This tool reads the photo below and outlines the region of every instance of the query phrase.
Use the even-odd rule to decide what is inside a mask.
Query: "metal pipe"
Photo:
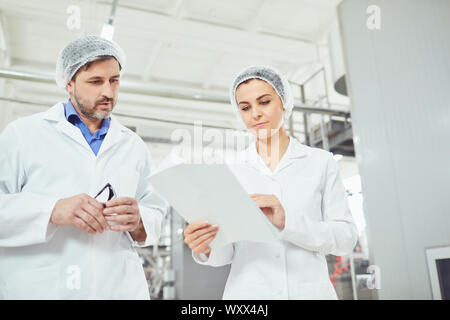
[[[354,255],[353,252],[349,255],[350,263],[350,268],[351,280],[352,286],[353,300],[358,300],[357,281],[355,269],[354,259]]]
[[[229,99],[228,95],[207,92],[203,90],[199,90],[186,88],[164,86],[156,84],[140,83],[125,81],[121,81],[120,91],[123,92],[171,98],[219,103],[229,104]],[[42,74],[5,69],[0,69],[0,78],[38,82],[44,83],[55,84],[55,79],[54,75],[48,74]],[[345,117],[350,117],[350,113],[344,111],[332,109],[325,109],[313,107],[303,102],[294,104],[294,111],[298,111],[307,113],[324,114]]]
[[[328,133],[328,129],[327,131],[326,125],[324,121],[324,115],[321,115],[320,128],[320,130],[322,138],[322,148],[327,151],[330,151]]]
[[[115,16],[116,9],[118,2],[118,0],[114,0],[112,6],[110,16],[108,22],[108,24],[113,25]]]
[[[0,101],[11,102],[13,103],[26,104],[37,106],[43,106],[48,107],[52,104],[47,104],[36,102],[36,103],[34,102],[22,100],[11,98],[4,97],[0,97]]]
[[[324,115],[323,114],[319,117],[321,117],[320,124],[320,130],[322,138],[322,148],[328,151],[330,151],[329,140],[329,134],[327,124],[326,124],[324,119]],[[320,105],[323,105],[323,101],[325,101],[326,104],[327,95],[326,95],[319,100]]]
[[[326,108],[329,108],[330,106],[329,99],[328,84],[327,82],[325,68],[322,68],[323,72],[322,71],[323,76],[324,86],[326,101]]]
[[[310,136],[308,130],[308,118],[307,113],[304,112],[303,115],[304,134],[305,136],[305,144],[309,146],[310,144]],[[300,87],[301,99],[302,103],[306,103],[305,90],[304,85],[300,85]]]
[[[311,75],[310,76],[310,77],[305,80],[302,84],[302,85],[306,85],[306,83],[308,83],[310,81],[317,75],[324,70],[324,67],[322,67],[319,69]]]
[[[192,126],[196,123],[184,121],[170,120],[158,118],[150,117],[139,115],[140,116],[122,113],[118,112],[114,112],[113,115],[121,117],[131,118],[136,119],[153,121],[157,122],[161,122],[179,125],[185,125]],[[48,104],[11,98],[3,97],[0,96],[0,101],[10,102],[14,103],[25,104],[35,106],[49,107],[53,104],[48,102]],[[226,130],[226,129],[235,130],[235,128],[215,125],[202,124],[202,126],[206,128],[210,128]]]
[[[290,136],[294,137],[295,139],[294,128],[294,124],[293,117],[292,115],[289,119],[289,132]]]
[[[28,72],[17,71],[9,69],[0,69],[0,77],[3,78],[19,80],[31,81],[35,82],[50,83],[56,84],[55,77],[54,75],[50,74],[40,74],[36,73]]]

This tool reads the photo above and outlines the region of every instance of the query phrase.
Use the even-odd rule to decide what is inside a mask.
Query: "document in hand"
[[[206,220],[210,223],[219,225],[219,230],[215,239],[210,243],[211,248],[219,248],[229,243],[239,241],[276,242],[278,238],[276,230],[253,201],[238,181],[226,164],[180,164],[153,175],[150,179],[150,182],[159,194],[166,199],[175,210],[189,223],[200,220]]]

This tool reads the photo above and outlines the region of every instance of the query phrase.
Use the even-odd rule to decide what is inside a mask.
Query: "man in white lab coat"
[[[8,125],[0,136],[0,299],[150,299],[142,263],[134,247],[158,243],[164,209],[164,203],[154,195],[148,180],[154,169],[150,153],[146,145],[136,134],[119,123],[111,114],[117,99],[120,77],[124,64],[124,54],[116,43],[94,36],[86,36],[73,41],[62,50],[58,58],[56,77],[58,85],[70,94],[68,101],[58,103],[46,111],[14,121]]]

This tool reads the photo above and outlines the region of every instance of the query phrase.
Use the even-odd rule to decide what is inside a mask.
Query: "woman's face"
[[[236,99],[241,116],[247,128],[252,132],[256,134],[258,138],[264,139],[272,136],[278,132],[282,124],[284,110],[282,102],[277,93],[271,85],[265,81],[258,79],[252,79],[239,85],[236,90]]]

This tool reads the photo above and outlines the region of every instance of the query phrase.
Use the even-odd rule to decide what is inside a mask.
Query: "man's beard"
[[[105,98],[101,100],[96,102],[93,108],[89,110],[81,103],[80,103],[78,98],[77,100],[77,95],[75,92],[74,97],[75,103],[76,103],[80,111],[84,116],[95,119],[102,120],[110,117],[111,114],[114,107],[113,100],[112,98]],[[111,104],[111,111],[104,115],[95,114],[94,111],[95,106],[99,105],[98,104],[104,103],[106,102],[110,102]]]

